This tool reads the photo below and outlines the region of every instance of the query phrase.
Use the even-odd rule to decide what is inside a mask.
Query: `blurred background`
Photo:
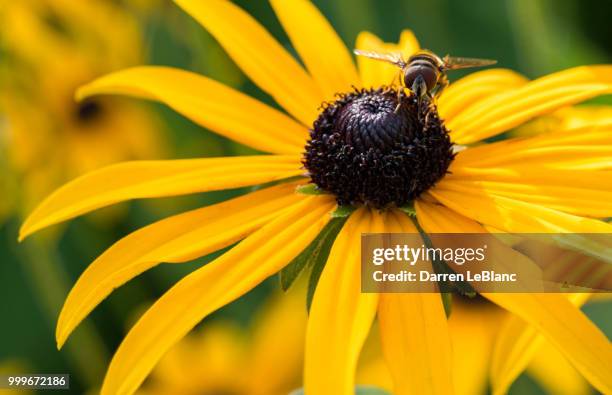
[[[220,201],[243,192],[238,190],[135,202],[105,209],[43,232],[18,245],[17,232],[24,215],[50,191],[82,173],[122,160],[205,157],[255,153],[250,149],[217,136],[160,105],[109,96],[76,104],[72,98],[75,88],[110,71],[141,64],[169,65],[202,73],[273,105],[272,101],[253,86],[204,30],[169,0],[0,0],[0,372],[71,373],[71,390],[64,393],[94,392],[100,384],[110,357],[131,324],[146,307],[185,274],[213,259],[214,255],[183,265],[160,265],[115,291],[77,330],[64,349],[57,351],[54,339],[55,321],[67,292],[86,266],[107,247],[129,232],[168,215]],[[412,28],[422,45],[440,54],[498,59],[499,65],[516,70],[532,78],[576,65],[612,62],[612,2],[599,0],[509,0],[503,1],[473,0],[468,3],[458,0],[314,0],[351,49],[357,34],[366,29],[389,41],[396,41],[402,29]],[[300,295],[290,297],[299,301],[291,309],[278,301],[278,280],[273,277],[249,294],[214,314],[202,325],[206,330],[175,350],[151,380],[160,384],[149,393],[170,393],[163,385],[175,385],[184,378],[175,371],[184,371],[185,381],[201,379],[213,384],[203,390],[186,387],[182,393],[204,393],[208,395],[262,393],[244,389],[261,385],[270,374],[285,369],[285,383],[273,383],[275,391],[299,387],[300,325],[285,328],[296,337],[285,340],[296,353],[274,361],[264,344],[279,337],[268,323],[303,323]],[[289,48],[288,41],[267,1],[236,0]],[[542,369],[533,368],[512,386],[512,394],[542,394],[553,388],[541,379]],[[586,312],[608,335],[612,335],[612,318],[608,301],[585,306]],[[363,375],[374,374],[377,363],[366,361]],[[263,368],[237,380],[256,365]],[[594,102],[612,104],[608,96]],[[203,369],[185,371],[199,364]]]

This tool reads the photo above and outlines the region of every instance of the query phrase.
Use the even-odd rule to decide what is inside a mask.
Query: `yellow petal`
[[[567,184],[568,178],[577,188],[584,189],[605,189],[596,187],[595,180],[608,180],[610,176],[610,170],[597,168],[587,171],[574,168],[555,168],[544,165],[540,167],[535,167],[528,164],[520,163],[518,164],[486,167],[479,165],[475,167],[464,167],[452,164],[448,171],[452,174],[448,174],[437,186],[442,185],[447,182],[466,181],[479,182],[477,181],[535,184],[558,185]]]
[[[509,166],[522,168],[527,165],[540,167],[583,170],[587,168],[592,169],[612,169],[612,145],[609,137],[612,132],[612,125],[591,125],[578,128],[564,129],[527,138],[516,138],[470,148],[462,151],[458,154],[453,163],[453,173],[464,168],[477,168],[486,169]],[[525,174],[530,175],[531,171]]]
[[[254,148],[273,153],[300,153],[308,136],[306,128],[288,116],[244,94],[206,77],[190,72],[167,67],[148,66],[131,68],[104,76],[80,88],[77,95],[81,99],[98,94],[124,94],[159,101],[197,123],[221,135]]]
[[[612,106],[608,105],[589,105],[587,106],[580,106],[568,107],[560,110],[552,116],[552,120],[557,122],[556,126],[560,126],[565,129],[575,129],[598,126],[604,126],[610,128],[612,125]]]
[[[385,65],[381,62],[377,62],[366,59],[368,58],[357,56],[357,62],[361,80],[364,87],[369,88],[391,83],[393,78],[397,78],[397,68],[395,68],[391,65]],[[376,36],[369,32],[362,32],[357,36],[356,45],[357,49],[383,52],[384,43]]]
[[[364,31],[359,34],[356,41],[356,49],[380,52],[400,52],[406,60],[420,48],[417,40],[411,30],[404,30],[401,34],[399,44],[390,43],[386,43],[379,39],[376,35]],[[362,83],[364,87],[369,88],[373,87],[377,88],[384,85],[397,84],[400,71],[396,66],[383,62],[361,56],[358,56],[357,59]]]
[[[514,381],[523,371],[535,352],[540,346],[545,339],[539,334],[535,327],[526,324],[519,318],[515,316],[511,316],[501,330],[496,342],[490,370],[492,391],[497,395],[506,394],[511,385]]]
[[[440,293],[381,294],[379,306],[379,320],[383,350],[394,384],[394,395],[422,394],[450,394],[454,392],[451,373],[452,355],[449,330]],[[399,222],[396,229],[392,226],[387,227],[389,232],[416,233],[415,227],[405,215],[395,213],[395,220]]]
[[[516,89],[528,82],[527,78],[511,70],[505,69],[491,69],[473,73],[453,83],[443,91],[437,102],[438,109],[440,116],[448,122],[454,117],[471,106],[475,105],[479,101],[508,90]]]
[[[401,32],[398,47],[399,51],[403,54],[404,58],[407,59],[415,53],[420,50],[420,45],[414,33],[410,30],[406,29]]]
[[[472,193],[478,192],[487,195],[493,195],[511,198],[521,201],[540,205],[572,214],[597,218],[612,217],[612,172],[594,172],[595,174],[583,172],[558,172],[554,178],[563,178],[559,176],[566,176],[562,182],[555,183],[543,177],[541,181],[535,180],[527,180],[514,182],[481,181],[463,180],[452,177],[448,177],[437,185],[438,190]],[[579,180],[579,182],[568,184],[567,180]]]
[[[612,370],[612,347],[604,334],[576,307],[571,304],[563,295],[555,294],[496,294],[492,293],[483,295],[503,308],[508,310],[532,325],[574,365],[590,383],[603,393],[612,393],[612,378],[609,374]]]
[[[400,395],[417,394],[450,394],[454,393],[451,378],[451,348],[447,323],[440,295],[436,293],[407,293],[405,294],[385,294],[381,295],[379,315],[383,348],[388,365],[394,380],[394,394]]]
[[[492,389],[494,394],[506,394],[511,385],[525,369],[533,357],[542,347],[544,343],[547,343],[534,326],[530,326],[517,316],[510,316],[502,327],[498,334],[492,357],[490,370]],[[575,306],[581,306],[588,299],[589,294],[575,294],[569,299]]]
[[[490,360],[494,340],[499,326],[506,313],[492,304],[483,302],[479,300],[465,300],[465,298],[453,298],[452,311],[448,324],[452,342],[453,360],[453,376],[457,395],[469,395],[486,393],[489,372]]]
[[[325,98],[314,81],[299,64],[258,22],[239,7],[226,0],[175,0],[175,2],[195,19],[214,37],[242,70],[249,76],[252,81],[269,94],[285,109],[305,125],[310,126],[317,116],[317,108]]]
[[[237,157],[194,159],[163,161],[143,161],[127,162],[109,166],[82,176],[58,189],[40,204],[25,221],[20,231],[20,239],[40,229],[102,207],[130,199],[161,197],[232,188],[264,183],[301,174],[298,156],[254,156],[252,157]]]
[[[499,196],[485,194],[478,190],[467,193],[433,188],[428,192],[446,206],[460,214],[486,225],[511,233],[612,233],[612,226],[602,221],[569,214],[539,205]]]
[[[118,349],[110,364],[101,392],[104,395],[121,395],[132,394],[140,385],[166,351],[186,334],[207,315],[239,297],[279,270],[313,240],[329,219],[328,213],[335,205],[331,198],[316,196],[306,198],[279,217],[266,225],[219,258],[182,279],[159,299],[140,319],[130,331]]]
[[[58,319],[56,335],[58,347],[62,346],[68,336],[81,321],[105,298],[115,289],[145,271],[161,262],[176,263],[188,261],[213,252],[237,242],[263,225],[303,198],[295,193],[296,183],[289,183],[261,190],[224,202],[170,217],[147,226],[121,239],[96,259],[82,274],[68,295]]]
[[[350,54],[345,45],[330,24],[317,8],[308,0],[296,0],[292,1],[278,0],[271,0],[271,4],[292,43],[312,76],[327,99],[333,99],[336,93],[350,91],[351,86],[360,86],[357,71]]]
[[[612,377],[609,373],[612,369],[612,347],[603,333],[576,307],[572,305],[563,294],[517,293],[510,294],[500,293],[483,293],[482,295],[496,304],[514,314],[536,329],[545,338],[567,357],[578,370],[598,389],[605,393],[612,391]],[[485,233],[484,228],[468,218],[461,216],[442,206],[417,201],[417,216],[426,232],[468,232]],[[480,205],[480,210],[488,210]],[[507,256],[510,260],[515,258]]]
[[[360,253],[357,247],[360,242],[361,234],[369,231],[378,232],[382,231],[382,221],[379,213],[371,213],[368,209],[362,208],[352,214],[338,235],[331,250],[327,263],[322,273],[314,295],[307,326],[304,384],[306,394],[335,395],[354,395],[355,372],[359,354],[375,316],[378,298],[376,293],[360,293]]]
[[[592,391],[586,380],[572,367],[559,351],[546,342],[537,351],[528,368],[528,374],[545,390],[550,394],[561,395],[591,395]]]
[[[542,133],[535,136],[524,138],[520,137],[508,139],[489,144],[485,144],[467,149],[461,152],[456,158],[456,162],[460,162],[463,165],[485,165],[490,166],[493,164],[512,164],[509,161],[514,155],[537,148],[554,147],[577,147],[610,146],[610,141],[609,137],[612,130],[612,125],[588,125],[582,127],[567,129],[558,129],[553,132]]]
[[[446,126],[453,132],[454,141],[461,144],[469,144],[495,135],[517,126],[537,116],[552,112],[560,108],[586,100],[594,97],[612,92],[612,66],[582,66],[555,73],[533,81],[519,88],[493,96],[462,112],[450,121]]]
[[[415,202],[415,208],[418,220],[420,224],[427,233],[478,233],[484,230],[478,223],[469,220],[458,213],[454,212],[447,208],[438,204],[426,201],[418,198]]]

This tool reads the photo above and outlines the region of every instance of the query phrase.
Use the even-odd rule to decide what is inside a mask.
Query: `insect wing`
[[[399,53],[391,52],[385,53],[355,49],[354,53],[359,56],[363,56],[369,58],[382,61],[393,64],[401,68],[402,68],[407,64],[403,59],[402,55]]]
[[[447,56],[443,59],[444,65],[445,70],[454,70],[468,68],[480,67],[492,65],[497,63],[496,60],[473,58],[457,57],[451,57]]]

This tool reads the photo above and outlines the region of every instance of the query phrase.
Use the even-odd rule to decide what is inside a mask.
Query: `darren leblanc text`
[[[493,271],[489,271],[485,270],[477,272],[467,271],[464,273],[434,273],[424,270],[414,272],[403,270],[396,273],[386,273],[383,271],[374,271],[372,275],[375,282],[436,282],[448,281],[455,282],[461,281],[476,282],[517,282],[517,277],[516,273],[500,273]]]

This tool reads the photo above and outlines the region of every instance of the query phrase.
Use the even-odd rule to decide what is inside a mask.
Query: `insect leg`
[[[428,94],[427,96],[427,100],[428,100],[427,104],[428,110],[433,100],[433,98],[432,96]],[[426,125],[429,121],[429,116],[431,113],[431,111],[426,111],[424,122]],[[419,118],[421,115],[421,109],[419,109]]]
[[[399,110],[401,106],[401,96],[403,88],[401,85],[400,85],[397,90],[397,104],[395,110],[394,108],[394,113],[397,113]]]
[[[403,72],[401,71],[396,74],[396,76],[392,84],[397,80],[398,84],[397,85],[397,104],[394,113],[398,112],[401,106],[401,98],[402,92],[404,88],[402,81]]]

